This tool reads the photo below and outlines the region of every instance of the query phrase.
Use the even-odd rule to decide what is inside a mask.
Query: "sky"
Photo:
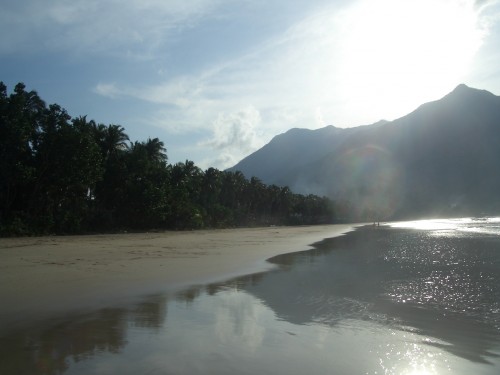
[[[421,104],[441,98],[461,83],[500,94],[500,0],[128,0],[0,0],[0,78],[11,92],[17,82],[24,82],[28,90],[35,90],[48,104],[58,103],[73,117],[84,116],[99,123],[122,125],[133,142],[158,137],[165,144],[170,164],[192,159],[200,168],[228,168],[266,144],[275,136],[292,128],[318,129],[330,124],[341,128],[371,124],[383,119],[394,120],[414,110]]]

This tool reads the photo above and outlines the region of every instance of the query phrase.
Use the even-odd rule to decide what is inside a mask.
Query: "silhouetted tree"
[[[27,92],[23,83],[16,85],[12,94],[8,95],[6,86],[0,82],[0,234],[75,233],[94,231],[164,229],[183,229],[255,225],[308,224],[331,221],[333,217],[333,203],[326,198],[293,194],[287,187],[267,186],[255,176],[248,181],[241,172],[220,171],[214,168],[203,171],[191,161],[169,165],[164,143],[157,138],[129,143],[129,138],[122,126],[98,124],[84,116],[73,118],[57,104],[46,105],[34,90]]]

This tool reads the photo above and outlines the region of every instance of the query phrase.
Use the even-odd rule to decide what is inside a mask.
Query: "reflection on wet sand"
[[[60,317],[49,320],[40,325],[21,330],[16,330],[0,339],[0,374],[24,374],[29,375],[44,374],[48,375],[65,373],[71,363],[77,363],[90,359],[94,356],[105,352],[119,354],[127,344],[127,330],[130,326],[145,329],[159,329],[165,323],[166,319],[167,300],[165,296],[154,296],[143,302],[128,308],[122,308],[102,309],[92,313]]]
[[[250,374],[274,367],[275,373],[298,373],[307,368],[310,373],[322,373],[333,366],[340,371],[375,373],[378,367],[389,374],[406,373],[420,369],[436,375],[441,372],[467,373],[464,363],[478,364],[484,373],[496,373],[500,365],[500,270],[499,237],[489,237],[482,241],[467,237],[439,239],[428,234],[409,230],[381,228],[364,228],[347,235],[318,242],[313,250],[275,257],[271,261],[279,266],[276,270],[234,279],[227,282],[193,287],[171,296],[161,295],[149,296],[138,304],[77,315],[58,317],[32,327],[13,331],[0,338],[0,374],[23,374],[38,375],[99,373],[98,366],[104,363],[115,370],[101,373],[135,373],[139,370],[158,374],[175,373],[242,373],[241,365]],[[272,358],[286,357],[288,362],[271,363]],[[356,356],[364,356],[364,360],[356,363]],[[452,366],[460,358],[460,369]],[[193,357],[179,354],[188,351]]]
[[[92,314],[53,324],[47,321],[48,327],[39,331],[36,328],[19,332],[14,332],[10,335],[2,338],[0,349],[0,374],[63,374],[68,368],[70,359],[74,362],[80,362],[88,359],[97,353],[105,351],[113,353],[119,353],[126,343],[125,334],[127,323],[126,310],[120,309],[105,309]]]

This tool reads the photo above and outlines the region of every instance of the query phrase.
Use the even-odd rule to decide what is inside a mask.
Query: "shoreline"
[[[56,314],[117,306],[151,294],[174,293],[193,286],[225,281],[235,277],[268,271],[276,266],[267,261],[274,256],[312,249],[311,245],[326,238],[337,237],[355,229],[356,223],[314,226],[253,228],[129,234],[8,238],[0,238],[0,296],[2,303],[0,310],[0,330],[50,317]]]

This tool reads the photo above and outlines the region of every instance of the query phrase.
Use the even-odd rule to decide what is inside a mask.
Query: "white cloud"
[[[455,86],[479,47],[485,34],[478,8],[483,2],[470,0],[457,3],[445,0],[404,3],[394,0],[383,0],[375,4],[367,0],[361,0],[341,7],[337,4],[318,8],[281,32],[240,49],[236,55],[220,49],[218,58],[205,62],[185,61],[187,68],[178,62],[174,67],[160,61],[154,69],[160,81],[146,80],[139,85],[130,80],[113,83],[101,82],[94,89],[95,93],[112,98],[131,97],[157,105],[157,109],[142,115],[145,123],[163,128],[172,133],[212,133],[208,139],[195,141],[200,148],[205,148],[217,166],[227,166],[269,141],[271,137],[292,127],[318,128],[326,125],[351,126],[372,123],[383,118],[392,119],[405,114],[423,102],[439,98]],[[80,42],[86,49],[107,47],[116,52],[126,48],[131,55],[162,60],[162,55],[157,53],[168,38],[178,38],[177,48],[184,45],[183,31],[195,26],[203,17],[215,17],[214,9],[223,1],[147,1],[133,0],[120,8],[118,1],[103,2],[77,1],[68,6],[56,1],[49,16],[61,25],[73,24],[58,42],[68,44],[81,32]],[[174,48],[161,53],[173,56],[179,51]],[[228,41],[234,36],[227,34]]]
[[[218,118],[213,122],[214,137],[207,143],[218,149],[224,149],[228,147],[234,147],[243,151],[244,152],[253,149],[256,138],[256,134],[255,130],[261,120],[259,112],[253,107],[249,107],[236,113],[224,114],[220,114]]]
[[[474,3],[475,7],[479,9],[483,9],[488,6],[498,3],[498,0],[475,0]]]
[[[195,77],[185,76],[174,77],[174,78],[162,85],[157,85],[136,89],[133,95],[143,100],[161,104],[167,104],[176,106],[183,109],[190,107],[195,101],[203,99],[202,94],[204,84],[201,80]]]
[[[214,160],[204,161],[203,164],[215,165],[222,169],[232,166],[242,158],[263,145],[258,133],[258,127],[260,126],[261,118],[259,111],[255,108],[251,106],[233,113],[221,113],[218,117],[212,124],[212,130],[213,134],[211,139],[200,142],[199,147],[207,147],[214,150],[216,156]]]
[[[153,117],[157,121],[168,117],[168,128],[174,120],[183,129],[201,128],[206,129],[224,113],[233,113],[252,104],[262,115],[263,135],[276,134],[292,126],[317,127],[324,125],[317,122],[318,108],[331,98],[328,86],[324,86],[327,74],[330,68],[330,61],[321,61],[325,49],[332,46],[332,33],[327,33],[324,25],[332,24],[332,15],[328,10],[315,14],[279,35],[272,36],[260,44],[251,46],[241,55],[184,75],[166,77],[165,70],[162,71],[163,82],[137,87],[115,86],[122,94],[150,102],[169,106],[159,110]]]
[[[3,41],[0,45],[0,52],[25,51],[34,51],[40,49],[49,49],[70,51],[74,53],[95,53],[143,58],[150,58],[159,47],[178,32],[194,26],[199,19],[209,14],[221,3],[217,0],[131,0],[127,1],[111,0],[75,0],[70,2],[65,0],[43,1],[30,0],[29,1],[2,3],[0,7],[0,33],[11,36],[10,41]],[[10,30],[17,30],[13,34]]]
[[[102,96],[106,97],[113,98],[113,99],[123,95],[123,92],[117,88],[115,83],[100,83],[94,88],[94,92]]]
[[[203,89],[203,82],[195,77],[185,76],[178,76],[160,85],[142,86],[119,85],[115,83],[106,83],[100,82],[94,87],[93,91],[100,95],[113,98],[124,97],[130,97],[157,104],[171,106],[178,110],[189,110],[204,101],[202,93]]]

